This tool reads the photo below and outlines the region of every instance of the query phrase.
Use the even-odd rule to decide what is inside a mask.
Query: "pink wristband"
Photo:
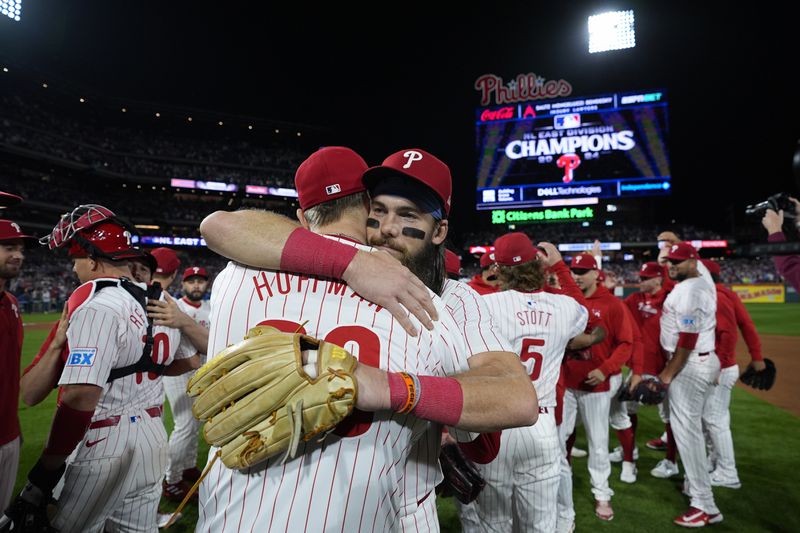
[[[358,251],[355,247],[343,244],[312,232],[303,228],[297,228],[290,234],[283,248],[280,265],[280,270],[334,279],[341,279],[343,274]]]
[[[411,413],[417,417],[451,426],[455,426],[459,422],[463,408],[463,391],[460,384],[456,379],[448,377],[416,376],[419,383],[418,399]],[[398,373],[388,373],[392,411],[400,411],[408,403],[408,389],[402,376]]]

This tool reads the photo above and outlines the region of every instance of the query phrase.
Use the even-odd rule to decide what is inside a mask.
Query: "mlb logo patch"
[[[336,194],[341,192],[341,188],[339,184],[334,184],[332,185],[326,186],[326,192],[329,196],[330,195]]]
[[[89,367],[93,366],[97,348],[74,348],[70,350],[65,366],[82,367]]]
[[[572,128],[576,128],[581,126],[581,114],[566,114],[556,116],[554,122],[554,127],[558,130]]]

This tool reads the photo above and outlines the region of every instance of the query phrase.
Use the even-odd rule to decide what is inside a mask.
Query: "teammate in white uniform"
[[[51,248],[69,247],[76,274],[83,283],[69,298],[67,340],[69,351],[58,383],[61,387],[58,405],[45,451],[28,476],[29,482],[18,499],[35,504],[45,501],[64,473],[53,527],[62,532],[99,532],[108,527],[122,531],[154,531],[161,483],[166,461],[166,434],[160,419],[162,393],[161,374],[166,371],[179,373],[199,365],[199,358],[187,358],[174,363],[170,346],[178,344],[179,336],[149,328],[145,310],[147,293],[145,286],[127,280],[131,276],[130,261],[141,253],[130,246],[130,233],[113,218],[113,213],[100,206],[80,206],[65,216],[46,240]]]
[[[498,327],[498,334],[507,339],[520,356],[539,398],[539,419],[534,426],[515,428],[503,431],[498,457],[481,470],[488,484],[475,501],[482,531],[498,532],[523,531],[552,532],[556,530],[558,492],[561,455],[555,418],[556,396],[555,390],[565,349],[570,340],[580,335],[586,344],[571,347],[585,347],[597,338],[582,334],[587,325],[588,315],[587,309],[568,296],[543,292],[545,276],[542,264],[530,239],[524,233],[511,233],[496,239],[494,254],[501,286],[505,291],[483,296]]]
[[[372,413],[357,411],[321,442],[306,443],[298,458],[282,465],[276,460],[242,471],[229,470],[217,462],[201,485],[198,531],[256,530],[261,531],[390,531],[411,528],[426,531],[439,529],[436,514],[425,516],[425,523],[414,523],[415,513],[424,501],[434,499],[433,490],[441,478],[435,454],[424,463],[411,457],[410,450],[418,440],[431,441],[420,449],[438,449],[442,426],[413,416],[384,411]],[[216,353],[242,338],[250,327],[265,323],[286,331],[299,331],[344,346],[359,359],[360,367],[375,367],[395,372],[404,370],[418,375],[442,376],[466,369],[465,348],[454,323],[441,306],[442,320],[434,331],[423,330],[415,339],[399,326],[388,311],[361,298],[342,282],[245,267],[232,262],[217,278],[212,298],[210,352]],[[302,205],[301,219],[340,242],[360,246],[349,238],[363,238],[367,215],[366,198],[360,178],[367,165],[354,152],[337,147],[320,150],[300,166],[296,179]],[[407,470],[425,467],[428,472],[409,484]],[[338,188],[329,202],[324,190],[334,182]]]
[[[686,241],[671,245],[666,256],[669,266],[669,276],[678,283],[664,301],[660,335],[662,348],[673,356],[658,377],[670,386],[669,395],[670,422],[685,472],[687,492],[690,496],[690,509],[673,521],[678,525],[694,528],[721,522],[723,517],[714,500],[707,465],[706,447],[702,429],[703,408],[719,375],[720,363],[714,351],[717,301],[716,289],[706,267],[699,263],[697,251]]]
[[[172,499],[183,499],[185,492],[200,476],[200,472],[197,468],[198,437],[201,424],[191,413],[192,402],[186,392],[189,379],[193,376],[195,372],[189,372],[178,376],[164,378],[164,387],[174,420],[174,426],[169,438],[169,461],[166,473],[164,495]],[[176,301],[177,307],[193,321],[207,329],[210,324],[210,303],[203,298],[208,288],[208,273],[204,267],[192,266],[185,269],[182,276],[182,287],[183,297]],[[205,351],[199,352],[185,335],[181,337],[181,350],[186,353],[197,353],[204,364],[206,359]]]

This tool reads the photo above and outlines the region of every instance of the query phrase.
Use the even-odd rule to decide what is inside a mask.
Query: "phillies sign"
[[[564,79],[556,80],[550,80],[532,73],[520,74],[505,84],[502,78],[493,74],[484,74],[475,81],[474,88],[481,93],[481,107],[491,104],[493,100],[495,104],[499,105],[541,99],[567,96],[572,93],[572,85]]]

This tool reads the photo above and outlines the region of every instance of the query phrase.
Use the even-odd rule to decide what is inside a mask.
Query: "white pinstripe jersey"
[[[188,300],[184,297],[176,301],[177,306],[193,320],[202,326],[208,328],[210,325],[210,302],[207,300],[202,300],[197,304]],[[185,335],[181,335],[181,339],[180,344],[182,352],[191,354],[198,353],[196,349],[189,339]],[[201,359],[204,364],[206,359],[206,355],[201,353]]]
[[[570,339],[583,332],[588,322],[588,313],[585,307],[569,296],[538,291],[534,292],[522,292],[510,290],[482,296],[495,319],[499,335],[506,338],[520,358],[536,389],[540,407],[556,407],[555,389],[558,379],[565,348]]]
[[[282,466],[277,458],[243,471],[226,469],[218,460],[201,486],[198,531],[314,531],[395,531],[418,509],[418,503],[427,497],[441,478],[437,454],[442,427],[427,421],[386,411],[379,413],[354,413],[321,443],[311,442],[302,445],[298,457]],[[392,371],[406,370],[416,374],[442,376],[467,369],[465,350],[456,326],[437,299],[441,319],[432,333],[415,322],[420,336],[411,338],[386,310],[362,299],[343,283],[272,271],[257,270],[232,263],[217,276],[211,302],[210,355],[243,338],[249,328],[263,322],[292,332],[299,330],[344,346],[364,364]],[[410,461],[409,451],[420,439],[432,442],[437,452],[425,462]]]
[[[78,301],[71,311],[67,333],[69,352],[58,384],[92,384],[105,388],[92,417],[94,421],[134,412],[162,404],[164,395],[161,376],[150,373],[136,373],[106,383],[111,370],[136,363],[142,356],[147,321],[144,310],[128,292],[117,286],[108,287],[96,292],[92,281],[78,287],[73,294],[78,296]],[[153,360],[161,364],[170,364],[174,359],[192,356],[179,351],[180,331],[173,328],[153,327]],[[145,284],[136,284],[143,288]]]
[[[694,356],[699,353],[712,352],[715,348],[715,339],[717,296],[716,288],[706,267],[698,261],[697,266],[700,276],[686,279],[676,284],[664,302],[660,324],[661,328],[660,339],[662,348],[668,352],[672,353],[676,350],[679,334],[683,332],[699,334],[695,347],[690,356]]]

